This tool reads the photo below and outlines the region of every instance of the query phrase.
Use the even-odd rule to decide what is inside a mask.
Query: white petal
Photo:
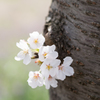
[[[34,81],[30,82],[28,81],[29,86],[33,87],[31,88],[36,88],[37,86],[36,82]]]
[[[42,55],[43,48],[42,46],[39,50],[38,57],[39,55],[39,60],[42,61],[44,60],[43,53]]]
[[[45,59],[43,55],[39,55],[39,60],[43,62]]]
[[[29,77],[33,77],[34,73],[35,72],[31,71],[29,73]]]
[[[54,51],[54,52],[49,53],[46,57],[49,59],[56,59],[58,56],[58,52]]]
[[[43,74],[43,77],[44,75],[47,79],[49,77],[49,73],[47,69],[44,70],[43,69],[41,73]]]
[[[28,51],[30,57],[34,56],[34,54],[31,50],[30,48]]]
[[[37,44],[33,43],[31,43],[30,46],[32,49],[38,49],[38,48]]]
[[[30,37],[37,38],[39,35],[40,34],[36,31],[32,33],[30,33]]]
[[[57,46],[53,45],[51,46],[50,47],[50,51],[53,51],[57,48],[55,47]]]
[[[23,60],[22,59],[16,56],[15,59],[17,61]]]
[[[57,75],[57,79],[64,80],[66,78],[65,75],[62,70],[59,70]]]
[[[68,57],[64,58],[64,63],[63,61],[64,67],[66,65],[67,66],[72,65],[70,64],[74,61],[73,60],[71,57]]]
[[[23,49],[23,46],[19,43],[17,41],[16,45],[18,48]]]
[[[57,59],[53,60],[52,59],[51,66],[54,67],[58,67],[59,66],[61,61]]]
[[[36,50],[38,47],[38,49],[42,47],[43,44],[41,43],[37,43],[36,46],[37,46]]]
[[[37,82],[38,86],[43,86],[43,79],[40,77],[38,80],[38,84]]]
[[[27,65],[31,62],[31,56],[30,58],[29,54],[26,54],[24,59],[23,62],[26,66]]]
[[[43,45],[45,41],[45,39],[43,35],[41,33],[38,38],[39,39],[39,43],[41,43]]]
[[[51,69],[50,69],[49,73],[53,78],[57,73],[57,68],[53,68]]]
[[[42,50],[41,48],[41,53],[44,54],[45,53],[49,53],[49,47],[51,46],[43,46]]]
[[[24,51],[20,51],[17,55],[18,58],[23,59],[24,59],[25,55],[23,52]]]
[[[72,76],[74,73],[74,69],[72,67],[68,66],[69,67],[64,67],[64,70],[63,71],[66,76]]]
[[[33,49],[37,49],[37,45],[34,43],[34,39],[30,37],[31,38],[27,38],[29,39],[27,40],[30,45],[31,48]]]
[[[52,77],[51,86],[55,88],[57,87],[57,81],[53,78]]]
[[[49,73],[47,69],[46,70],[46,65],[44,63],[40,66],[41,72],[47,79],[49,77]]]
[[[45,84],[46,88],[46,89],[50,89],[50,84]]]
[[[47,77],[46,79],[45,77],[44,84],[47,90],[48,89],[50,88],[50,82]]]
[[[41,63],[43,64],[40,66],[41,71],[42,70],[46,69],[46,67],[45,63]]]
[[[29,48],[26,42],[24,41],[26,40],[21,40],[19,41],[21,42],[17,43],[16,44],[17,47],[22,49],[22,50],[26,49],[30,49]]]

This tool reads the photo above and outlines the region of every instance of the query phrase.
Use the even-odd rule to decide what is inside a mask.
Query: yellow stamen
[[[28,50],[24,50],[23,53],[26,54],[28,53]]]
[[[38,79],[39,78],[39,74],[34,73],[33,79],[34,77],[34,79]]]
[[[34,43],[37,44],[38,43],[38,39],[34,39]]]
[[[43,55],[45,58],[47,54],[45,51]]]
[[[45,68],[49,70],[54,67],[50,66],[50,63],[49,65],[45,65],[48,67]]]

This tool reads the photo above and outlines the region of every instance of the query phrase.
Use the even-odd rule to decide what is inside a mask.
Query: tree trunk
[[[58,81],[58,87],[56,88],[51,88],[50,91],[50,100],[100,100],[100,0],[53,0],[50,8],[48,16],[46,19],[46,21],[44,29],[44,35],[46,39],[45,45],[50,45],[55,44],[57,48],[57,50],[59,54],[59,59],[63,60],[63,58],[67,56],[71,56],[74,60],[71,66],[74,68],[75,72],[74,76],[70,77],[65,77],[67,78],[63,81]]]

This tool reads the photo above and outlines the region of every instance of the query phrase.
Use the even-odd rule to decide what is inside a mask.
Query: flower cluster
[[[34,33],[30,33],[30,37],[28,38],[27,42],[24,40],[20,40],[20,42],[15,44],[17,45],[16,46],[22,50],[17,54],[16,58],[15,56],[15,60],[19,61],[22,60],[23,60],[23,63],[27,65],[28,64],[30,63],[32,58],[36,58],[35,57],[36,52],[38,55],[38,59],[34,62],[36,63],[40,66],[40,70],[38,71],[33,71],[35,72],[31,71],[29,73],[29,77],[27,81],[30,87],[31,86],[32,88],[36,88],[37,86],[41,86],[45,85],[46,89],[49,89],[51,85],[53,88],[57,87],[57,82],[58,84],[57,80],[61,80],[63,81],[66,77],[67,76],[72,76],[74,73],[74,69],[70,66],[73,61],[74,60],[70,57],[69,56],[64,58],[63,61],[62,65],[61,62],[58,58],[57,60],[58,54],[58,53],[59,52],[55,51],[56,47],[55,45],[47,46],[43,46],[43,45],[45,41],[45,40],[44,36],[40,34],[37,32],[32,32]]]

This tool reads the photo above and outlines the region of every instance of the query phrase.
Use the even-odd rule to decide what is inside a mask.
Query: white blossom
[[[39,51],[39,59],[40,61],[44,61],[46,58],[49,59],[56,59],[58,56],[58,52],[54,51],[56,49],[55,45],[51,45],[53,46],[42,46]]]
[[[27,65],[28,64],[31,62],[32,53],[30,49],[27,44],[28,43],[23,40],[19,40],[21,41],[18,43],[16,43],[16,46],[21,49],[22,49],[17,55],[15,58],[15,60],[19,61],[22,60],[23,60],[23,63]]]
[[[27,81],[30,87],[31,85],[32,88],[36,88],[37,86],[41,87],[39,86],[43,86],[43,78],[41,74],[42,73],[40,73],[37,71],[34,72],[30,71],[29,74],[29,79]]]
[[[41,72],[44,76],[44,77],[48,78],[50,74],[53,78],[57,73],[58,69],[58,65],[59,66],[61,61],[57,59],[49,60],[51,59],[46,59],[40,67],[41,71]]]
[[[51,77],[50,74],[48,78],[45,78],[44,83],[44,84],[47,90],[48,89],[50,88],[50,85],[55,88],[59,85],[56,84],[58,83],[54,77]]]
[[[31,48],[34,49],[40,48],[44,43],[45,41],[45,39],[42,34],[40,34],[37,32],[32,32],[34,33],[30,33],[30,38],[27,39],[29,40],[27,40],[30,45]]]
[[[58,73],[57,71],[56,78],[58,79],[63,80],[67,77],[65,76],[72,76],[74,73],[74,69],[70,66],[73,61],[74,60],[70,57],[66,57],[65,59],[64,57],[64,61],[62,65],[58,66]]]

